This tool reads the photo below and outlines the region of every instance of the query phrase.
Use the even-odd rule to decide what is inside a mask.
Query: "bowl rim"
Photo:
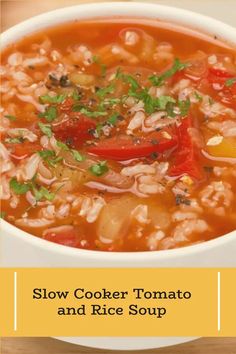
[[[153,2],[147,2],[144,0],[138,2],[132,1],[131,2],[121,1],[112,2],[108,1],[92,3],[83,3],[52,10],[36,15],[18,23],[1,33],[1,47],[4,48],[9,44],[18,40],[25,36],[32,34],[37,33],[39,29],[53,27],[58,24],[67,23],[76,19],[75,14],[80,11],[80,19],[95,20],[99,18],[103,19],[111,17],[125,17],[131,19],[153,19],[163,23],[164,22],[182,27],[191,31],[192,30],[200,34],[204,34],[210,37],[217,35],[218,39],[223,42],[230,44],[232,46],[236,45],[235,34],[236,28],[219,20],[203,14],[182,8],[161,4],[157,4]],[[39,26],[36,30],[31,28],[36,22]],[[111,15],[104,15],[105,11],[111,12]],[[53,24],[45,24],[48,20],[52,21]],[[95,14],[91,15],[94,11],[102,14]],[[126,11],[129,9],[130,13],[128,16]],[[138,14],[135,16],[131,10]],[[25,33],[22,34],[22,27]],[[118,10],[118,15],[114,12]]]
[[[235,239],[236,231],[231,232],[214,239],[197,244],[184,247],[180,247],[175,249],[154,251],[125,252],[116,252],[100,251],[76,248],[66,246],[51,242],[38,237],[20,229],[4,220],[1,220],[1,232],[7,236],[9,233],[15,237],[33,246],[49,251],[66,255],[79,256],[82,258],[90,258],[95,260],[112,261],[116,261],[118,260],[130,262],[137,260],[145,260],[148,255],[148,260],[150,261],[158,259],[167,259],[196,254],[209,251],[229,243]]]
[[[25,36],[30,35],[44,28],[49,28],[61,24],[71,22],[76,19],[76,13],[80,10],[83,16],[79,16],[79,20],[88,19],[108,18],[116,16],[117,12],[119,17],[147,19],[155,19],[164,22],[176,23],[182,27],[202,33],[212,36],[217,35],[217,37],[228,43],[236,44],[236,28],[233,27],[223,22],[201,14],[180,8],[153,3],[145,2],[101,2],[97,3],[88,3],[65,7],[37,15],[15,25],[5,31],[1,34],[2,48],[4,48]],[[1,229],[3,233],[10,234],[32,245],[52,252],[87,258],[92,258],[96,260],[123,261],[145,260],[147,256],[150,261],[154,259],[168,259],[205,252],[217,248],[230,242],[235,238],[236,230],[214,239],[197,244],[175,249],[158,251],[118,252],[99,251],[82,249],[70,247],[54,243],[35,236],[11,224],[4,220],[1,220]],[[98,15],[94,16],[90,13],[102,11],[105,12],[111,12],[112,14],[104,16]],[[49,26],[47,21],[47,20],[52,20]],[[34,30],[35,23],[39,26]],[[136,15],[131,15],[133,10]]]

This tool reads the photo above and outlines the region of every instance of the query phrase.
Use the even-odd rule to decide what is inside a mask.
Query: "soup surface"
[[[106,19],[67,24],[32,35],[6,49],[2,54],[2,65],[0,69],[2,83],[1,130],[2,136],[0,148],[2,181],[1,195],[2,207],[1,215],[5,220],[30,233],[56,243],[79,248],[107,251],[150,251],[176,248],[206,241],[236,229],[236,52],[217,40],[174,29],[154,21],[121,19]]]

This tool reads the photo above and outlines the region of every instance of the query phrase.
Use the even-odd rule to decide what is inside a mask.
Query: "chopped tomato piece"
[[[194,144],[188,131],[188,129],[192,127],[192,121],[190,117],[188,117],[183,120],[181,124],[178,128],[178,135],[179,143],[178,148],[176,152],[175,161],[174,165],[170,168],[170,176],[181,176],[186,174],[196,179],[202,179],[202,172],[198,163],[198,153],[196,148]]]
[[[235,109],[236,109],[236,82],[232,82],[232,83],[229,87],[227,84],[227,80],[234,78],[236,76],[234,76],[226,71],[220,70],[221,69],[210,68],[209,70],[208,77],[208,81],[211,86],[211,90],[212,88],[217,94],[217,99],[219,99],[223,103],[228,105]]]
[[[68,120],[64,121],[60,124],[53,127],[53,131],[57,139],[69,144],[72,147],[76,148],[80,148],[86,140],[90,140],[93,139],[92,131],[96,128],[96,124],[93,120],[78,112],[71,112]]]
[[[226,71],[220,69],[210,68],[209,69],[209,78],[211,82],[211,80],[213,81],[217,79],[220,80],[225,80],[229,78],[233,77],[231,74]]]
[[[66,246],[74,247],[78,247],[79,245],[79,241],[77,235],[76,230],[72,228],[70,228],[67,230],[60,231],[54,232],[52,231],[45,234],[44,239],[52,242]]]
[[[114,160],[127,160],[135,158],[146,157],[154,153],[161,153],[167,150],[174,148],[177,144],[177,138],[175,134],[164,131],[150,133],[147,137],[133,137],[125,135],[121,135],[103,140],[96,145],[89,148],[88,151],[99,156],[100,156]]]

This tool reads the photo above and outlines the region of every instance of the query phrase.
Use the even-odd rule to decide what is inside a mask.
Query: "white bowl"
[[[236,267],[236,231],[216,239],[197,245],[179,249],[156,252],[116,253],[90,251],[71,248],[51,243],[33,236],[21,230],[2,220],[0,236],[2,252],[1,259],[1,266],[6,267]],[[11,28],[2,34],[2,48],[29,34],[41,29],[61,23],[79,19],[115,16],[126,16],[130,18],[147,18],[170,22],[176,27],[185,26],[193,31],[198,30],[204,35],[209,34],[212,38],[216,35],[220,39],[232,44],[236,44],[236,29],[214,19],[195,13],[181,9],[148,3],[108,3],[86,4],[60,9],[34,17]],[[140,349],[155,348],[185,342],[194,339],[187,337],[131,337],[127,338],[115,337],[69,337],[60,339],[78,344],[100,348],[113,349]]]

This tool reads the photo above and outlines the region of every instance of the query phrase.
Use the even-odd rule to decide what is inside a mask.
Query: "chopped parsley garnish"
[[[225,86],[228,87],[229,87],[233,86],[236,82],[236,77],[228,79],[225,81]]]
[[[157,104],[159,109],[161,110],[165,110],[168,103],[176,103],[176,101],[173,97],[167,96],[163,96],[165,95],[158,97],[157,100]]]
[[[55,198],[55,194],[51,192],[49,192],[46,188],[42,186],[38,189],[33,185],[32,188],[36,201],[39,201],[43,199],[43,198],[49,201],[51,201]]]
[[[177,58],[176,58],[172,67],[159,76],[155,75],[150,76],[149,79],[154,86],[162,86],[164,83],[164,81],[174,75],[176,72],[181,71],[187,67],[189,65],[185,63],[181,63],[179,59]]]
[[[115,79],[116,79],[120,78],[120,76],[122,72],[121,68],[119,67],[118,67],[115,74]]]
[[[52,166],[53,167],[55,167],[58,163],[62,161],[64,159],[60,156],[50,159],[47,160],[48,164]]]
[[[18,195],[22,195],[26,193],[30,190],[32,190],[36,200],[36,202],[44,198],[45,199],[51,201],[55,198],[55,194],[50,192],[46,188],[42,186],[38,187],[35,182],[36,174],[29,183],[19,183],[14,176],[10,181],[10,187],[14,192],[14,193]]]
[[[63,94],[59,95],[61,94],[55,96],[51,96],[47,94],[45,95],[43,95],[39,97],[40,102],[44,104],[47,103],[55,104],[59,104],[63,102],[67,96],[68,95]]]
[[[174,110],[175,106],[173,102],[168,102],[166,106],[166,110],[168,117],[174,118],[177,115]]]
[[[16,137],[14,138],[6,138],[5,141],[6,143],[15,144],[23,143],[24,141],[25,140],[21,137]]]
[[[199,101],[203,101],[201,100],[203,99],[201,95],[199,95],[199,94],[196,90],[194,93],[195,98]]]
[[[132,76],[131,75],[122,73],[121,69],[119,68],[118,68],[115,75],[115,79],[120,79],[124,82],[130,84],[131,91],[136,91],[140,86],[137,80]]]
[[[187,115],[190,108],[191,103],[189,98],[185,99],[187,100],[179,100],[178,102],[178,106],[180,110],[180,114],[181,116],[185,116]]]
[[[47,122],[51,122],[55,120],[57,117],[57,108],[55,106],[51,106],[49,107],[44,111],[46,112],[39,113],[38,117],[39,116],[41,118],[45,118]]]
[[[174,103],[176,102],[175,99],[169,96],[153,97],[150,94],[149,96],[148,89],[146,88],[139,91],[135,91],[129,92],[129,95],[143,101],[145,110],[148,114],[151,114],[157,110],[162,110],[166,109],[168,103]]]
[[[38,153],[42,159],[46,160],[51,157],[55,157],[55,152],[52,150],[41,150],[43,151],[38,151]]]
[[[122,101],[121,100],[120,98],[107,98],[103,101],[103,105],[113,105],[118,104]]]
[[[72,107],[72,111],[75,112],[79,112],[83,107],[84,109],[84,106],[78,103],[74,104]]]
[[[14,192],[15,194],[20,195],[24,194],[28,191],[30,190],[30,186],[29,184],[19,183],[15,177],[13,177],[10,181],[10,187]]]
[[[98,64],[100,66],[101,72],[101,76],[104,77],[106,76],[107,66],[105,64],[101,63],[100,57],[96,55],[95,54],[92,58],[93,63]]]
[[[74,90],[71,96],[73,99],[73,100],[78,101],[81,99],[81,94],[80,94],[75,90]]]
[[[5,218],[6,214],[6,212],[5,211],[1,211],[0,214],[0,218],[3,219]]]
[[[106,161],[102,161],[98,163],[93,165],[89,168],[89,171],[96,176],[101,176],[106,173],[109,169],[106,163]]]
[[[103,128],[104,127],[107,125],[111,126],[115,126],[116,125],[118,120],[122,118],[118,112],[114,112],[107,121],[106,121],[102,123],[98,123],[96,126],[95,132],[94,136],[98,138],[100,135]]]
[[[101,65],[100,63],[101,71],[101,76],[104,77],[106,76],[107,66],[106,65],[102,63]]]
[[[107,121],[107,123],[113,126],[115,126],[118,120],[119,114],[118,112],[114,112]]]
[[[16,117],[12,115],[6,114],[8,115],[5,115],[3,116],[11,121],[15,121],[16,119]]]
[[[66,144],[60,141],[57,141],[57,146],[61,148],[61,149],[65,151],[69,151],[72,155],[75,160],[79,162],[81,162],[85,160],[85,156],[84,156],[78,151],[74,149],[70,149]]]
[[[106,116],[107,114],[107,112],[101,111],[89,111],[87,108],[83,107],[79,110],[82,114],[86,114],[85,115],[92,118],[96,118],[102,116]]]
[[[52,133],[50,125],[41,123],[42,122],[38,122],[38,125],[43,134],[44,134],[50,138],[52,137]]]
[[[145,110],[148,114],[152,114],[156,110],[162,110],[166,109],[168,104],[171,103],[175,103],[176,101],[175,99],[169,96],[153,97],[149,94],[148,90],[150,89],[146,88],[142,89],[136,79],[129,75],[124,74],[118,69],[116,74],[116,78],[122,79],[125,83],[129,83],[130,84],[130,88],[128,92],[128,95],[144,102],[144,106]]]
[[[51,166],[54,167],[60,162],[64,159],[63,158],[59,156],[57,158],[55,152],[52,150],[41,150],[43,151],[38,151],[38,153],[42,159],[46,162]]]
[[[76,161],[81,162],[85,160],[85,156],[82,155],[79,151],[72,149],[71,152],[73,156]]]
[[[96,127],[94,134],[95,132],[94,136],[96,137],[99,137],[101,133],[102,129],[104,126],[104,124],[100,123],[99,122],[96,126]]]
[[[128,75],[122,74],[122,79],[129,84],[130,84],[131,88],[131,90],[136,90],[140,87],[138,81],[134,79],[131,75]]]
[[[57,140],[56,144],[57,144],[58,147],[65,151],[69,151],[70,149],[66,144],[62,142]]]
[[[105,97],[107,95],[114,92],[114,83],[111,84],[103,88],[98,89],[96,93],[97,96],[101,99]]]
[[[99,56],[95,55],[93,55],[92,60],[94,64],[95,62],[97,65],[100,61],[100,60]]]

